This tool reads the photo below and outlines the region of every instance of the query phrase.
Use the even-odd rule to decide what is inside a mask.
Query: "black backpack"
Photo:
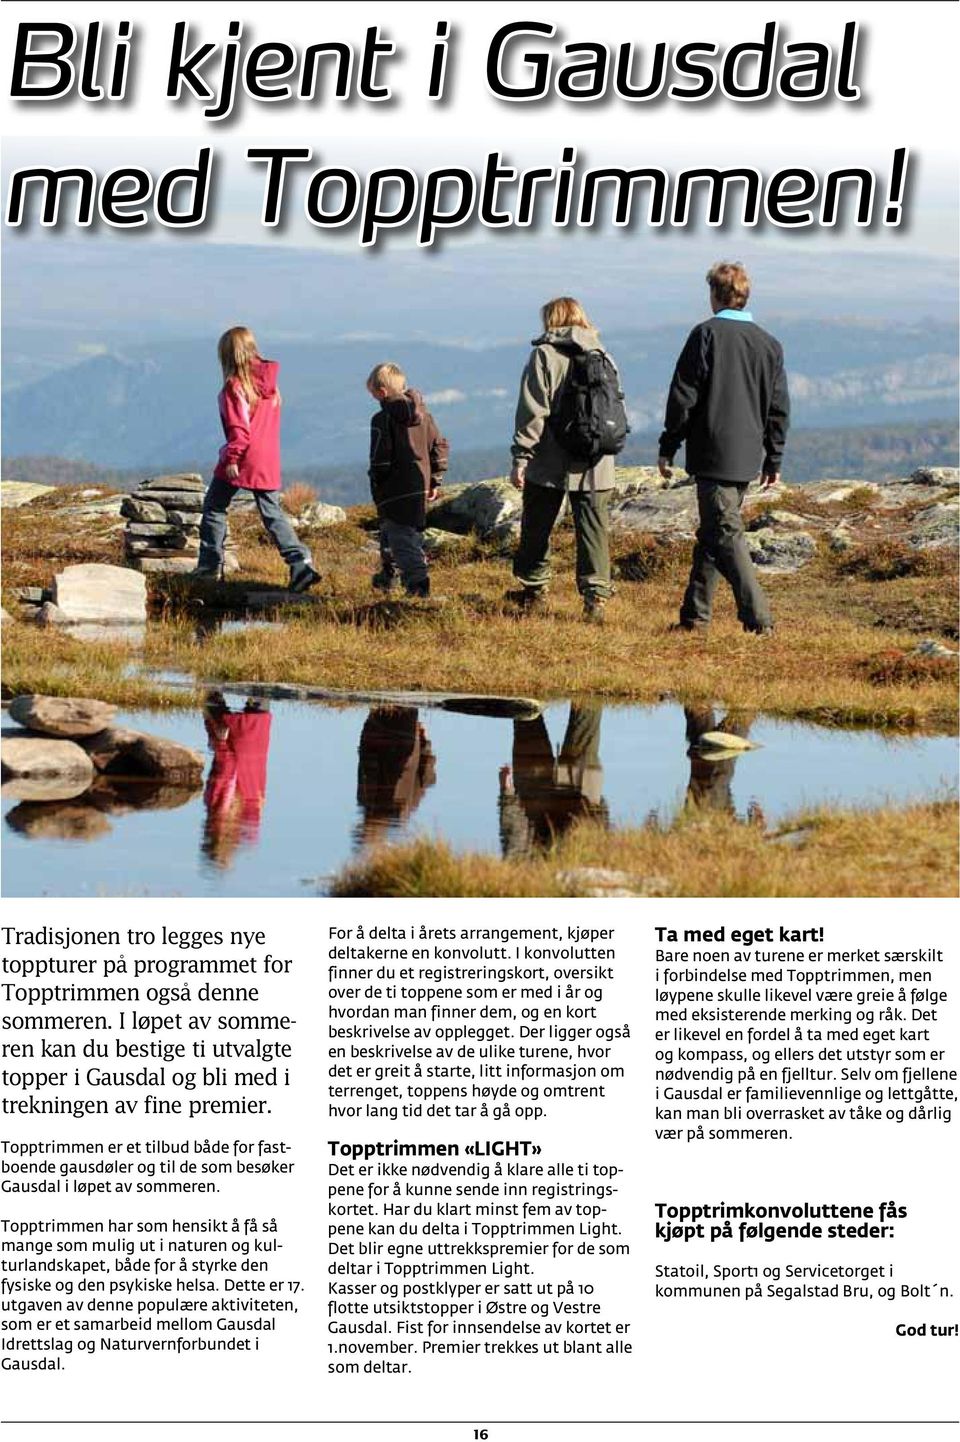
[[[623,394],[615,366],[604,351],[556,347],[570,356],[570,366],[547,423],[555,438],[566,453],[587,466],[595,465],[603,456],[618,454],[623,448],[630,429],[627,419]]]

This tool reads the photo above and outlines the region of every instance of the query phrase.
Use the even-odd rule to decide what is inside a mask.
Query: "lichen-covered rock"
[[[816,544],[812,535],[805,530],[783,531],[769,527],[747,533],[746,539],[754,564],[775,573],[788,573],[795,572],[812,560],[816,552]]]
[[[169,491],[197,491],[202,492],[205,488],[204,478],[199,473],[176,473],[146,479],[140,483],[140,489],[148,491],[160,490]]]
[[[924,509],[914,517],[908,537],[909,544],[916,549],[923,550],[957,546],[960,529],[960,506],[957,501],[948,501],[935,504]]]
[[[68,697],[37,695],[18,695],[11,700],[9,707],[10,717],[24,728],[50,736],[70,739],[92,736],[111,724],[117,709],[113,704],[92,698]]]
[[[482,537],[489,535],[502,523],[518,515],[522,505],[522,494],[505,478],[497,478],[454,489],[428,512],[431,524],[438,528],[444,528],[445,518],[461,525],[451,525],[449,529],[474,529]]]
[[[656,535],[668,535],[674,538],[693,538],[698,522],[696,491],[690,486],[681,488],[663,488],[639,491],[632,496],[613,505],[610,512],[610,526],[614,531],[638,532]]]
[[[340,524],[346,521],[347,517],[346,512],[342,507],[320,501],[308,505],[297,518],[300,526],[307,528],[320,528]]]

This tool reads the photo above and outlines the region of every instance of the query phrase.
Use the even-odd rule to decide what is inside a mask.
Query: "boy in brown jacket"
[[[382,363],[374,368],[367,380],[367,389],[380,406],[371,418],[369,480],[380,523],[381,569],[372,579],[376,589],[391,590],[399,573],[407,595],[428,597],[430,586],[422,535],[426,522],[426,505],[437,497],[448,463],[449,447],[417,390],[408,389],[403,372],[394,363]]]

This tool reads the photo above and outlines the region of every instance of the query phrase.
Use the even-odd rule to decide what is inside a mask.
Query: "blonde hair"
[[[715,263],[707,273],[706,278],[713,298],[720,307],[739,310],[745,307],[750,295],[751,286],[750,279],[743,265],[738,262],[724,262]]]
[[[406,386],[406,376],[399,366],[392,362],[383,362],[374,367],[367,379],[367,388],[372,391],[384,390],[390,392],[402,392]]]
[[[561,296],[546,302],[541,309],[541,319],[544,331],[549,331],[571,326],[591,327],[591,324],[580,302],[571,296]]]
[[[218,356],[225,385],[235,380],[252,407],[261,399],[252,377],[252,362],[260,358],[257,342],[253,334],[247,327],[237,326],[229,329],[222,334],[218,342]]]

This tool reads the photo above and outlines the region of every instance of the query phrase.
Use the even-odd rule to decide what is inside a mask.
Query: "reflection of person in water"
[[[754,720],[752,713],[731,713],[718,722],[714,710],[709,706],[684,707],[690,773],[685,802],[687,808],[737,815],[732,789],[733,776],[739,754],[715,755],[700,750],[697,745],[701,737],[708,732],[720,732],[746,739]],[[758,804],[751,801],[747,814],[750,821],[763,820]]]
[[[231,712],[221,693],[212,693],[204,708],[204,719],[213,759],[204,794],[206,814],[201,852],[220,869],[229,869],[239,845],[255,845],[258,839],[267,783],[267,763],[270,741],[271,717],[265,702],[251,697],[241,712]]]
[[[436,782],[436,759],[416,708],[377,706],[371,709],[362,729],[359,743],[358,784],[357,793],[361,816],[356,839],[360,846],[370,846],[386,839],[389,832],[405,823],[421,803],[424,792]]]
[[[560,754],[555,758],[544,716],[532,721],[514,720],[512,767],[501,768],[499,805],[501,846],[505,857],[522,855],[536,849],[545,849],[580,819],[593,819],[609,825],[609,811],[603,796],[603,771],[599,754],[601,706],[572,704]]]

